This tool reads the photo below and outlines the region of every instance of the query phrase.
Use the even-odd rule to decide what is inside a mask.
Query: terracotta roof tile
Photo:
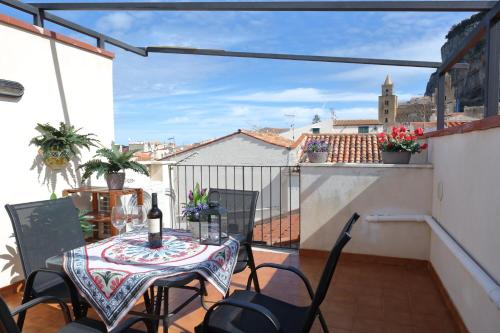
[[[302,140],[303,146],[313,139],[326,141],[329,145],[328,163],[380,163],[382,162],[376,134],[322,134],[320,135],[306,135]],[[301,149],[299,161],[304,162],[308,162],[307,154],[304,154],[303,149]]]
[[[293,141],[281,136],[277,134],[267,133],[263,133],[254,131],[240,130],[240,132],[247,135],[252,137],[266,142],[272,144],[288,148],[293,144]]]

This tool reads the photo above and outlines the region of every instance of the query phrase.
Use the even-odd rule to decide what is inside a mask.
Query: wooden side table
[[[112,226],[110,213],[112,209],[116,204],[118,198],[124,195],[136,194],[137,198],[137,204],[141,206],[144,202],[144,193],[142,188],[125,188],[121,190],[110,190],[105,187],[82,187],[80,188],[64,189],[62,195],[65,197],[72,194],[81,193],[87,193],[91,195],[92,210],[86,214],[88,221],[97,226],[103,223],[110,225],[111,234],[116,235],[118,234],[117,230]],[[99,210],[99,196],[105,196],[109,197],[109,212],[104,212]]]

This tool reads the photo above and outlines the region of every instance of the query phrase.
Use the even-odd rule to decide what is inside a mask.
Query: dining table
[[[225,297],[229,289],[233,272],[237,262],[239,241],[229,236],[221,245],[207,245],[193,238],[189,231],[170,229],[163,229],[162,248],[150,248],[146,231],[134,231],[115,236],[68,251],[62,255],[48,258],[45,265],[49,269],[63,271],[67,274],[80,294],[96,312],[110,331],[122,321],[142,297],[148,295],[155,284],[171,280],[182,281],[185,276],[196,276],[212,285]],[[150,315],[159,313],[159,309],[146,306],[146,312]]]

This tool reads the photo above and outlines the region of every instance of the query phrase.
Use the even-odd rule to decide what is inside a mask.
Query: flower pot
[[[328,156],[328,152],[307,152],[308,159],[310,163],[325,163],[327,160]]]
[[[50,169],[55,170],[59,170],[63,169],[67,166],[69,162],[68,159],[67,159],[63,157],[49,157],[45,159],[44,158],[44,162]]]
[[[68,165],[69,161],[66,157],[60,157],[57,149],[52,149],[49,157],[44,157],[43,160],[44,164],[48,167],[53,170],[59,170],[63,169]],[[44,154],[42,149],[41,149],[37,152],[43,157]]]
[[[105,177],[108,187],[111,190],[119,190],[123,189],[125,179],[125,175],[124,171],[119,173],[114,173],[106,174]]]
[[[409,164],[410,159],[411,157],[411,153],[406,151],[400,152],[392,152],[382,151],[382,159],[384,164]]]

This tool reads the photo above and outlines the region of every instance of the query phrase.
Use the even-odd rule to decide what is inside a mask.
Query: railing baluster
[[[292,174],[290,166],[288,168],[289,187],[288,185],[289,191],[289,246],[291,249],[292,245]]]
[[[181,210],[181,195],[180,182],[179,177],[180,179],[179,170],[179,165],[176,165],[175,168],[175,175],[177,182],[177,197],[176,195],[177,203],[177,214],[175,214],[175,218],[177,221],[178,228],[181,222],[180,220]],[[186,168],[184,165],[184,169]]]
[[[261,188],[260,188],[261,210],[261,240],[263,243],[264,239],[264,232],[263,227],[264,223],[263,216],[263,168],[261,165],[260,170],[260,182]]]
[[[282,231],[282,180],[281,165],[279,168],[279,223],[280,241],[280,246],[282,243],[282,237],[281,239]]]
[[[245,193],[245,166],[242,166],[242,186],[243,192],[242,192],[243,210],[243,224],[242,222],[243,228],[243,233],[246,234],[246,225],[245,206],[245,202],[246,198]]]
[[[272,220],[273,222],[272,215],[272,167],[269,167],[269,201],[270,205],[269,214],[269,230],[270,238],[270,245],[273,246],[272,235],[273,230],[272,229]]]

